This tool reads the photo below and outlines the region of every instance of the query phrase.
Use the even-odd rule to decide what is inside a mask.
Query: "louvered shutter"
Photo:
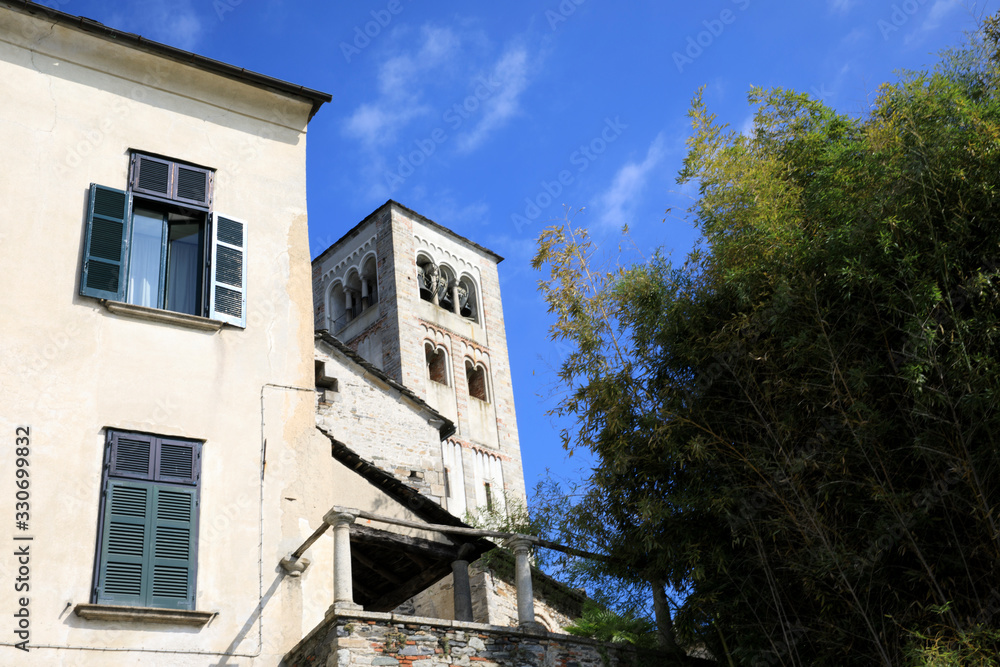
[[[209,208],[211,204],[213,177],[213,171],[206,169],[137,153],[133,155],[130,188],[132,192],[160,199],[180,202],[203,208]]]
[[[210,171],[181,164],[174,164],[173,195],[174,200],[206,207],[210,206],[212,176]]]
[[[149,435],[135,433],[113,432],[111,438],[110,467],[109,472],[110,476],[152,480],[154,474],[155,438]]]
[[[244,328],[246,324],[247,230],[247,223],[215,213],[212,228],[212,259],[210,289],[210,318]]]
[[[195,585],[194,577],[196,549],[195,541],[196,527],[196,491],[191,488],[157,485],[151,487],[153,495],[152,550],[149,564],[150,580],[147,606],[178,609],[194,609]]]
[[[151,195],[164,198],[172,197],[174,186],[173,180],[174,176],[174,166],[172,162],[144,155],[136,154],[133,158],[132,178],[130,186],[133,192]]]
[[[127,253],[129,234],[129,197],[126,192],[91,183],[85,237],[84,258],[80,286],[80,295],[119,301],[124,300]]]
[[[198,485],[200,478],[200,442],[157,437],[147,434],[110,430],[108,458],[95,597],[96,603],[178,609],[194,609],[197,554]]]
[[[101,559],[98,572],[97,603],[137,606],[145,606],[148,595],[149,579],[147,572],[150,553],[150,540],[153,499],[153,487],[148,484],[109,479],[105,498],[104,523],[102,532]]]
[[[199,458],[200,450],[198,443],[166,439],[158,439],[157,456],[156,456],[154,477],[157,482],[161,482],[196,485],[200,475],[200,462]]]

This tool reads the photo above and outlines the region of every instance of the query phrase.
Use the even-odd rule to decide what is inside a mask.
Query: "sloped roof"
[[[394,200],[390,199],[369,214],[334,243],[318,254],[316,258],[312,260],[314,264],[321,261],[329,253],[338,247],[342,243],[353,236],[367,223],[375,216],[386,209],[395,206],[407,214],[424,224],[450,236],[459,241],[493,258],[498,264],[505,259],[493,251],[477,243],[430,219]]]
[[[439,419],[442,423],[438,430],[441,440],[448,438],[457,431],[455,424],[442,415],[411,390],[395,380],[366,360],[360,355],[334,336],[330,334],[328,330],[322,329],[315,332],[315,339],[328,345],[344,355],[348,360],[393,389],[399,392],[422,409],[431,413],[435,419]]]
[[[355,524],[351,526],[352,556],[357,562],[352,568],[355,585],[355,599],[370,611],[390,611],[406,600],[451,573],[451,563],[461,557],[472,562],[497,546],[488,539],[447,535],[450,545],[409,537],[398,536],[393,533]],[[316,428],[331,442],[332,457],[427,523],[472,528],[444,508],[363,458],[320,426]]]

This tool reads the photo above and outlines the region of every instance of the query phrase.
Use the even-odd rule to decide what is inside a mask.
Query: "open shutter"
[[[155,607],[178,609],[194,609],[196,546],[195,540],[196,526],[196,490],[189,488],[156,485],[151,488],[154,498],[153,542],[150,565],[151,583],[147,605]]]
[[[129,235],[128,212],[129,197],[126,192],[91,183],[85,238],[84,257],[80,286],[80,295],[119,301],[124,301],[127,251]]]
[[[212,228],[212,259],[210,289],[210,318],[244,328],[246,327],[247,226],[244,222],[215,213]]]
[[[110,479],[106,493],[101,551],[102,555],[98,573],[97,603],[137,606],[145,606],[149,585],[148,563],[150,552],[150,541],[153,498],[153,487],[146,484]]]

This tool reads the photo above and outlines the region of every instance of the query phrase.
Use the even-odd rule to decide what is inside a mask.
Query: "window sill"
[[[157,624],[183,625],[198,627],[203,627],[216,616],[218,612],[209,612],[152,608],[94,604],[77,604],[74,610],[77,616],[88,620],[122,622],[133,622]]]
[[[181,326],[198,330],[215,332],[221,330],[223,322],[203,317],[169,311],[102,299],[101,303],[113,314],[156,322]]]

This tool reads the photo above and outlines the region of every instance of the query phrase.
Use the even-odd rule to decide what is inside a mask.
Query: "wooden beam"
[[[398,577],[393,573],[387,570],[362,554],[356,549],[352,549],[352,556],[369,569],[390,582],[396,585],[402,584],[403,580]]]
[[[451,573],[451,567],[440,566],[433,568],[425,569],[418,575],[405,584],[384,595],[365,606],[366,611],[386,612],[396,608],[400,604]]]
[[[352,585],[354,589],[370,600],[376,597],[377,594],[373,592],[370,588],[365,587],[365,585],[359,581],[358,577],[354,576],[352,579]]]
[[[453,545],[436,542],[422,538],[403,535],[356,524],[351,524],[350,529],[352,543],[372,545],[377,548],[406,553],[413,552],[419,552],[433,559],[447,560],[449,563],[458,559],[458,548]]]

